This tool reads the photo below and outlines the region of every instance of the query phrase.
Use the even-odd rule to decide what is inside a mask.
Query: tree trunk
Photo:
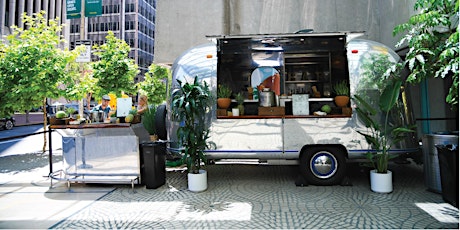
[[[47,138],[47,131],[46,133],[47,129],[47,112],[46,103],[47,99],[45,98],[44,97],[43,104],[43,120],[44,118],[43,123],[43,127],[44,131],[43,136],[44,134],[43,138],[44,137],[43,152],[44,153],[46,152]]]

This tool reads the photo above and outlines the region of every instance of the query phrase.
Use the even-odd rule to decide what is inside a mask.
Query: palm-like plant
[[[378,109],[374,108],[371,104],[358,95],[355,95],[354,98],[358,105],[356,110],[360,119],[369,130],[370,132],[357,131],[362,135],[363,135],[368,143],[373,147],[374,151],[370,151],[365,155],[372,165],[377,171],[377,173],[386,173],[388,169],[388,162],[390,159],[389,151],[392,145],[401,141],[406,133],[411,132],[415,132],[412,127],[407,127],[390,120],[391,111],[397,103],[401,90],[402,80],[398,79],[389,79],[388,83],[378,98]],[[381,122],[376,118],[379,112],[383,115],[383,121]]]
[[[195,77],[193,84],[187,82],[184,84],[179,80],[176,81],[181,85],[181,88],[176,90],[173,95],[172,106],[173,116],[175,120],[185,122],[177,131],[177,135],[184,149],[184,160],[186,163],[189,172],[197,174],[201,168],[201,164],[206,162],[206,157],[204,151],[207,147],[208,149],[212,143],[208,143],[207,139],[209,138],[209,124],[206,120],[206,114],[211,111],[211,104],[212,98],[208,84],[206,82],[202,83],[199,82],[197,77]]]

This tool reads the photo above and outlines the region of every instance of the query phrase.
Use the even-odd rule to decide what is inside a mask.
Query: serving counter
[[[116,124],[95,123],[91,124],[69,125],[51,125],[49,130],[55,130],[62,136],[63,160],[63,176],[54,179],[63,180],[67,181],[68,185],[72,182],[99,183],[114,183],[123,184],[128,183],[134,186],[135,183],[140,183],[140,163],[139,144],[148,140],[148,134],[141,123],[137,124],[122,123]]]

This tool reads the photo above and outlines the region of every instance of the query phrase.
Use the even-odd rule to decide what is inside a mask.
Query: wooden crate
[[[285,115],[285,107],[258,107],[258,115],[261,116],[280,116]]]
[[[225,109],[217,109],[217,116],[227,116],[227,110]]]

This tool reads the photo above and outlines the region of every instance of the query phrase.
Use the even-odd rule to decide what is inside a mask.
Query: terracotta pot
[[[227,109],[229,108],[231,103],[231,99],[229,98],[218,98],[217,101],[218,107],[222,109]]]
[[[347,96],[337,96],[333,99],[335,100],[335,104],[340,107],[344,107],[348,105],[350,98]]]

